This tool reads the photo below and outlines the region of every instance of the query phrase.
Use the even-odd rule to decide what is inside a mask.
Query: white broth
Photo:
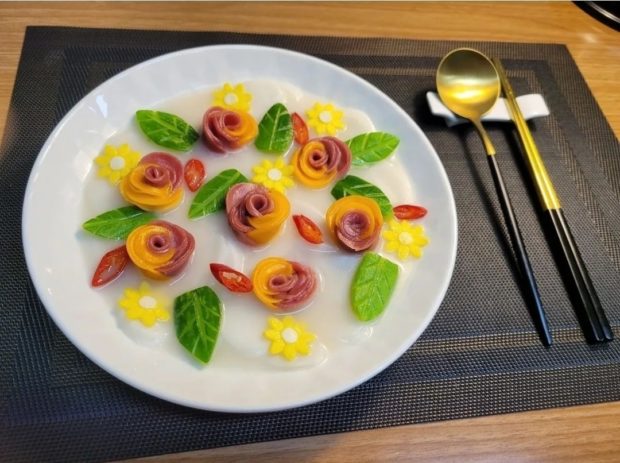
[[[135,342],[154,351],[154,355],[173,356],[190,363],[198,365],[176,340],[171,303],[177,295],[207,284],[217,293],[223,304],[223,319],[219,339],[209,365],[216,364],[218,368],[283,369],[309,368],[330,360],[329,351],[369,341],[373,333],[373,324],[359,323],[351,309],[349,299],[350,283],[361,255],[343,251],[332,242],[324,226],[324,213],[334,200],[330,193],[332,185],[320,190],[311,190],[299,183],[287,191],[292,214],[305,214],[322,228],[326,244],[310,245],[300,238],[291,218],[287,219],[281,234],[263,248],[253,248],[238,242],[230,229],[224,212],[218,212],[196,220],[187,219],[187,212],[195,194],[185,188],[185,199],[176,209],[157,216],[187,229],[196,239],[196,249],[192,260],[182,275],[173,281],[159,282],[145,277],[132,266],[120,278],[105,287],[92,290],[100,293],[120,329]],[[318,335],[309,357],[300,356],[293,363],[268,354],[269,341],[262,337],[269,317],[274,315],[251,294],[231,293],[218,283],[210,273],[209,264],[215,262],[225,264],[250,276],[256,263],[271,255],[297,261],[313,268],[320,277],[320,284],[310,304],[293,316],[307,325],[309,331]],[[246,91],[253,95],[250,112],[258,122],[275,102],[282,102],[291,113],[297,112],[303,116],[317,102],[332,102],[339,108],[337,95],[312,96],[284,82],[258,80],[243,82]],[[363,168],[352,166],[350,174],[359,176],[381,188],[395,205],[415,202],[416,192],[400,161],[404,148],[400,146],[390,158],[370,167]],[[128,320],[118,303],[126,287],[136,288],[146,280],[154,290],[166,296],[169,301],[170,320],[147,329],[140,322]],[[216,155],[208,151],[200,139],[189,153],[176,154],[184,165],[191,158],[200,159],[207,169],[207,181],[225,169],[236,168],[251,180],[253,166],[265,159],[275,161],[277,156],[258,152],[251,143],[239,151],[225,155]],[[92,166],[86,183],[82,214],[85,221],[106,211],[127,205],[116,188],[96,175],[96,166]],[[214,86],[172,98],[153,108],[134,108],[160,110],[178,115],[200,131],[203,114],[212,104]],[[171,152],[151,143],[132,119],[124,130],[120,130],[107,140],[107,144],[116,146],[126,143],[143,156],[154,151]],[[344,141],[358,134],[377,130],[390,132],[390,127],[373,127],[372,116],[350,108],[343,108],[346,128],[336,135]],[[103,254],[122,243],[100,239],[78,230],[87,269],[94,270]],[[414,268],[410,263],[403,263],[396,291],[402,291]],[[382,254],[383,243],[381,239],[374,250]],[[290,160],[294,144],[284,158]],[[388,257],[396,262],[394,254]],[[316,136],[310,128],[311,137]]]

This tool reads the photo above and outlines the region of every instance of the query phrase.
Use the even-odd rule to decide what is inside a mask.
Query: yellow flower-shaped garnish
[[[420,225],[413,225],[409,222],[405,220],[400,221],[392,218],[389,223],[389,230],[383,231],[383,236],[386,241],[385,246],[386,251],[396,253],[399,259],[404,261],[410,256],[419,259],[422,255],[422,248],[428,244],[429,240],[424,234],[424,228]]]
[[[105,146],[102,154],[95,158],[95,162],[98,167],[98,175],[106,179],[111,183],[115,185],[133,169],[138,163],[140,158],[140,154],[130,148],[128,144],[124,144],[117,147],[110,145]]]
[[[307,355],[310,353],[310,345],[317,337],[313,334],[306,331],[304,325],[298,322],[290,315],[280,319],[271,316],[268,320],[268,327],[263,334],[271,342],[269,352],[272,355],[280,355],[289,361],[294,360],[298,354]]]
[[[170,318],[170,313],[166,308],[167,304],[161,296],[154,294],[147,282],[142,282],[138,289],[130,288],[126,288],[122,297],[118,302],[119,306],[124,310],[127,318],[131,320],[137,320],[147,327],[151,327],[158,321],[168,321]]]
[[[294,185],[294,181],[292,180],[293,166],[286,164],[283,158],[278,158],[275,163],[269,160],[264,160],[259,164],[255,165],[252,170],[255,174],[251,181],[262,185],[269,189],[284,193],[286,189]]]
[[[343,121],[343,111],[338,109],[331,103],[324,104],[317,102],[311,109],[307,110],[308,120],[308,125],[313,128],[318,135],[327,134],[334,136],[340,130],[344,129],[345,125]]]
[[[243,84],[238,84],[234,86],[229,83],[225,83],[222,87],[214,92],[214,96],[213,105],[229,109],[235,109],[243,111],[249,111],[252,98],[251,94],[245,91]]]

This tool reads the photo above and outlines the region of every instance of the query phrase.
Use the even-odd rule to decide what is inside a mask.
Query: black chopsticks
[[[498,59],[492,59],[493,63],[499,73],[501,85],[511,117],[515,124],[522,144],[531,180],[536,189],[543,212],[545,230],[555,256],[556,261],[568,290],[579,321],[586,339],[589,343],[599,343],[613,340],[614,335],[596,292],[586,267],[564,215],[560,202],[528,126],[521,112],[503,66]]]

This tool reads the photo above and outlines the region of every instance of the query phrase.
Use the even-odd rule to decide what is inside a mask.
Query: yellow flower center
[[[298,336],[297,331],[292,328],[288,327],[283,330],[281,334],[282,338],[285,342],[290,344],[294,343],[298,340]]]
[[[227,93],[224,98],[224,100],[225,104],[229,105],[233,105],[237,104],[239,100],[238,99],[237,95],[234,93]]]
[[[330,111],[324,110],[319,115],[319,119],[321,122],[326,124],[331,122],[332,120],[332,115]]]
[[[276,181],[280,180],[282,177],[282,173],[279,169],[275,168],[273,168],[268,171],[267,175],[271,180]]]
[[[398,236],[398,239],[400,243],[404,245],[408,245],[412,243],[413,242],[413,238],[410,233],[402,231]]]
[[[119,156],[115,156],[110,160],[109,165],[109,167],[113,170],[120,170],[124,168],[125,166],[125,160],[123,157]]]
[[[139,300],[138,302],[141,307],[147,309],[152,309],[156,306],[157,302],[156,299],[150,296],[142,296]]]

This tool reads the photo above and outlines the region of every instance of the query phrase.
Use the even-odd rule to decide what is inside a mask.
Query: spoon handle
[[[524,286],[524,296],[542,342],[546,346],[551,346],[552,342],[552,336],[531,265],[528,256],[518,223],[498,164],[494,154],[488,154],[487,158],[506,224],[513,247],[516,259],[518,271]]]

